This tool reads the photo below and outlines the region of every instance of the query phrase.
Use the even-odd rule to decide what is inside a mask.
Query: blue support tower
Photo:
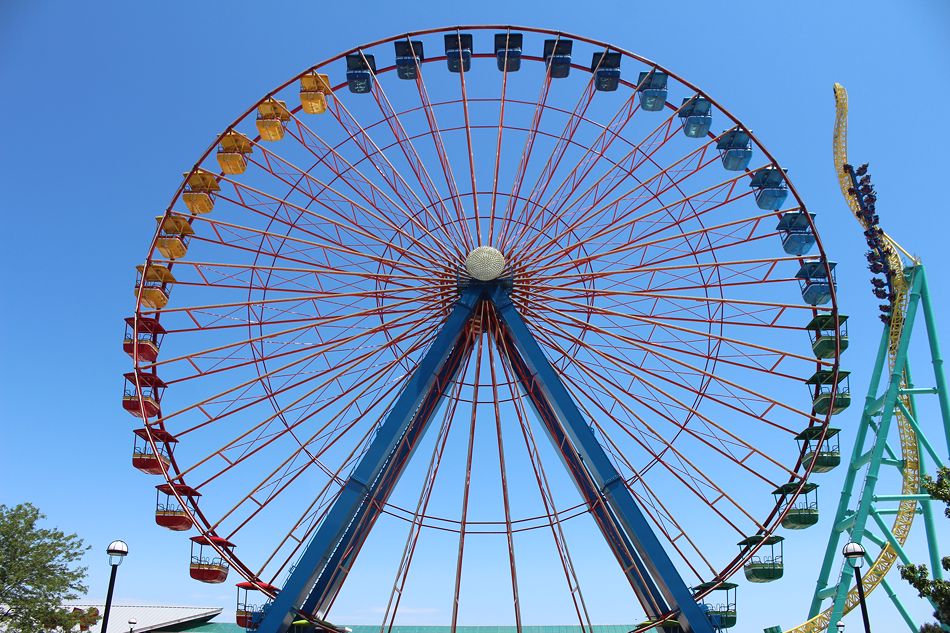
[[[268,607],[258,629],[263,633],[286,633],[299,614],[311,618],[337,593],[345,577],[345,571],[358,553],[402,471],[473,346],[466,327],[480,302],[491,301],[501,323],[499,349],[505,349],[519,380],[551,438],[555,442],[580,493],[593,510],[594,519],[650,618],[676,609],[679,625],[685,633],[713,633],[711,621],[693,598],[614,465],[511,300],[511,279],[499,279],[487,282],[472,281],[462,288],[456,303],[428,351],[417,366],[381,426],[273,602]]]

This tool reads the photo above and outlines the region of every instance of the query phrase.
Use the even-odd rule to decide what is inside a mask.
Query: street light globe
[[[109,564],[115,566],[120,565],[122,561],[128,554],[128,545],[123,541],[119,540],[115,540],[108,545],[106,551],[109,556]]]
[[[853,542],[849,542],[843,547],[842,554],[849,563],[854,567],[858,568],[862,566],[865,554],[865,550],[859,543]]]
[[[843,633],[845,627],[844,623],[839,621],[836,626],[837,630],[838,633]]]

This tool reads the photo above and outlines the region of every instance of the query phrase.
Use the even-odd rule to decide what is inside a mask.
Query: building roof
[[[108,632],[101,631],[101,622],[90,628],[90,633],[130,633],[129,619],[136,619],[136,624],[130,628],[133,633],[143,633],[164,630],[174,627],[178,630],[192,631],[199,630],[210,632],[241,631],[235,624],[233,629],[202,629],[194,628],[206,623],[221,613],[223,608],[211,607],[120,605],[112,604]],[[71,604],[66,606],[84,608],[97,607],[101,614],[104,610],[104,605],[82,604]]]
[[[184,633],[244,633],[244,629],[233,622],[209,622],[222,612],[222,608],[200,607],[113,605],[107,633],[129,633],[128,619],[133,618],[137,621],[132,633],[144,633],[152,631],[174,631]],[[589,633],[577,625],[524,625],[521,633]],[[504,625],[463,625],[457,627],[456,633],[517,633],[516,627]],[[411,625],[397,625],[392,627],[392,633],[451,633],[451,626]],[[629,625],[592,625],[592,633],[627,633],[634,627]],[[348,625],[353,633],[379,633],[380,625]],[[68,605],[68,606],[86,608],[94,606],[103,612],[103,605]],[[100,633],[100,623],[90,629],[90,633]]]

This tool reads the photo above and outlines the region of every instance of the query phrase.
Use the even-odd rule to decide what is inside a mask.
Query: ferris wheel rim
[[[451,31],[458,31],[464,29],[478,30],[501,29],[514,29],[541,34],[548,34],[568,37],[591,44],[603,46],[610,50],[618,52],[664,72],[685,86],[694,90],[699,94],[707,98],[736,125],[741,125],[740,121],[705,92],[664,67],[646,58],[605,43],[560,31],[554,31],[529,27],[482,25],[464,26],[427,29],[382,39],[363,46],[354,48],[322,62],[305,70],[280,86],[271,91],[237,119],[216,138],[214,142],[205,152],[189,173],[195,174],[214,151],[223,136],[230,130],[253,114],[258,105],[267,99],[279,93],[308,72],[318,70],[331,62],[339,60],[347,54],[380,45],[399,40],[405,37],[419,35],[429,35]],[[750,131],[749,134],[755,146],[768,160],[772,165],[779,166],[778,162],[774,159],[767,149]],[[754,550],[746,556],[739,555],[730,564],[731,573],[725,574],[725,568],[720,580],[726,578],[736,572],[741,564],[736,562],[741,558],[745,560],[754,555]],[[789,190],[802,210],[806,208],[791,180],[786,180]],[[171,214],[184,189],[184,180],[166,211],[166,217]],[[141,288],[139,288],[135,311],[136,317],[143,316],[151,312],[141,310]],[[814,232],[819,253],[824,257],[824,249],[821,243],[821,237],[817,230]],[[151,264],[155,250],[155,241],[154,237],[149,249],[149,256],[146,261],[146,265]],[[813,464],[806,469],[801,479],[802,485],[806,481]],[[205,525],[210,525],[200,512],[200,506],[197,511]],[[391,67],[378,70],[379,75],[392,70]],[[830,417],[829,413],[825,418],[824,424],[826,428]],[[170,473],[165,476],[170,483],[175,477],[169,477]],[[711,588],[697,596],[701,597],[713,589]],[[832,306],[837,306],[836,299],[832,297]],[[178,470],[173,458],[172,467]],[[139,363],[137,359],[134,364],[137,370]],[[294,109],[295,113],[301,110],[299,106]],[[837,372],[837,357],[834,371]],[[836,311],[836,307],[832,307],[831,311]],[[340,84],[336,87],[341,87],[346,84]],[[671,104],[667,106],[675,109]],[[214,534],[210,530],[207,534]],[[587,70],[582,67],[578,66],[582,70]],[[428,62],[437,60],[424,60]],[[835,290],[833,285],[831,292]],[[146,428],[150,427],[146,422]],[[767,524],[769,519],[764,520]]]

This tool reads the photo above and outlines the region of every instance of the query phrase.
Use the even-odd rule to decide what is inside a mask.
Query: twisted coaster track
[[[787,633],[811,633],[834,629],[839,619],[860,604],[857,586],[851,588],[850,569],[842,566],[837,582],[829,584],[831,569],[841,558],[838,552],[843,542],[868,540],[881,547],[863,578],[864,593],[869,594],[881,585],[912,631],[919,628],[884,578],[899,558],[905,564],[910,562],[903,550],[917,513],[924,515],[931,565],[937,578],[941,572],[929,498],[921,494],[920,481],[926,467],[921,454],[922,449],[928,451],[935,467],[943,463],[919,427],[914,399],[916,394],[929,393],[939,395],[944,435],[950,439],[950,415],[933,315],[929,300],[923,266],[878,226],[872,198],[868,205],[868,188],[858,181],[858,175],[848,161],[847,150],[848,95],[843,86],[835,84],[836,115],[833,144],[835,168],[842,193],[868,239],[871,250],[869,257],[886,275],[889,306],[883,306],[885,326],[850,464],[807,621]],[[936,384],[935,388],[915,389],[911,380],[907,353],[915,315],[921,302],[926,320]],[[897,466],[902,480],[900,495],[878,495],[876,488],[881,465]],[[888,445],[889,424],[896,420],[900,459]],[[889,376],[883,395],[878,396],[885,357]],[[863,472],[864,476],[856,506],[850,504],[858,477]],[[883,538],[867,532],[869,517]],[[897,501],[898,508],[880,508],[880,503]],[[895,515],[889,528],[882,516]],[[832,602],[822,610],[821,605],[829,597]],[[870,434],[872,444],[865,450],[865,443]],[[848,539],[840,538],[847,531]]]

